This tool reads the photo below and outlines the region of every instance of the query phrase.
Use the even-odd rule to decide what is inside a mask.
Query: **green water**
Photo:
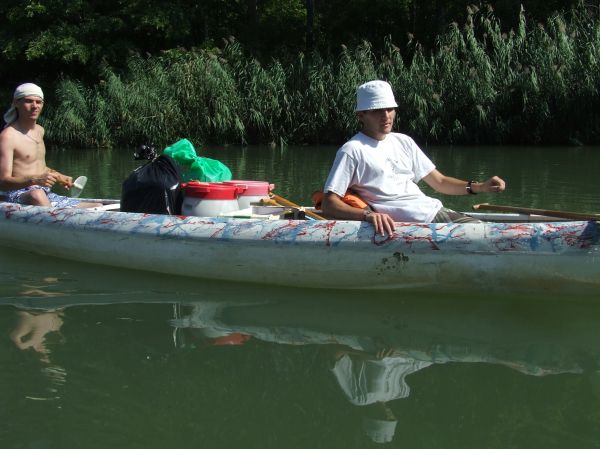
[[[552,294],[545,289],[515,295],[508,284],[504,291],[442,291],[350,292],[220,283],[114,269],[1,250],[0,257],[0,449],[84,448],[360,448],[380,446],[410,448],[589,448],[600,447],[600,303],[594,295]],[[508,190],[499,196],[442,197],[448,207],[466,211],[475,201],[587,212],[600,212],[600,200],[595,183],[600,148],[435,148],[427,150],[442,172],[466,179],[482,179],[497,173],[507,181]],[[218,158],[229,165],[237,179],[265,179],[276,184],[276,193],[306,205],[312,192],[322,187],[336,148],[283,148],[212,148],[200,150],[202,155]],[[121,182],[137,164],[127,151],[50,152],[48,163],[74,175],[84,174],[90,177],[83,196],[119,197]]]

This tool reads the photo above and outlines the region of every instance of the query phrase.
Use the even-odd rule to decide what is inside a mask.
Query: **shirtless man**
[[[37,123],[44,104],[43,92],[39,86],[31,83],[26,83],[17,87],[14,93],[12,105],[3,117],[6,123],[4,128],[0,133],[0,189],[5,191],[6,201],[30,205],[64,207],[96,207],[102,205],[98,203],[88,203],[68,197],[61,196],[49,191],[56,182],[62,185],[69,190],[73,184],[72,178],[48,167],[45,161],[44,128]]]

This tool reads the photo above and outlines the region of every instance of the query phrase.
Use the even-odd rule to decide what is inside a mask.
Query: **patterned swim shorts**
[[[32,190],[39,189],[43,190],[47,195],[51,203],[51,207],[68,208],[75,207],[81,203],[81,201],[76,199],[59,195],[50,191],[50,188],[36,185],[12,191],[6,191],[5,194],[7,198],[6,201],[14,203],[25,204],[21,200],[22,195]]]

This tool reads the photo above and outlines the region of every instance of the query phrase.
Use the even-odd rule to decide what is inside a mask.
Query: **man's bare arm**
[[[367,209],[361,209],[353,207],[343,202],[341,198],[336,194],[328,191],[324,196],[322,206],[323,215],[328,218],[349,220],[362,221],[366,221],[373,224],[376,233],[383,235],[392,235],[395,229],[395,225],[393,220],[389,215],[381,213],[374,212]]]
[[[444,175],[436,169],[435,169],[422,179],[435,190],[441,193],[451,195],[465,195],[469,193],[466,188],[467,184],[467,181],[462,180]],[[500,178],[494,175],[493,177],[483,182],[473,182],[470,184],[471,188],[474,193],[493,192],[502,192],[505,188],[505,182]]]
[[[364,219],[364,210],[353,207],[343,202],[341,198],[336,193],[328,192],[323,196],[322,209],[323,215],[328,218],[360,221]]]

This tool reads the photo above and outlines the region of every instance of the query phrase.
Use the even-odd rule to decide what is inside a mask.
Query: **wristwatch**
[[[472,184],[476,181],[471,180],[469,181],[468,181],[466,186],[466,190],[468,193],[469,194],[475,195],[477,194],[472,188]]]
[[[372,214],[373,211],[367,208],[363,210],[363,221],[367,221],[367,217]]]

